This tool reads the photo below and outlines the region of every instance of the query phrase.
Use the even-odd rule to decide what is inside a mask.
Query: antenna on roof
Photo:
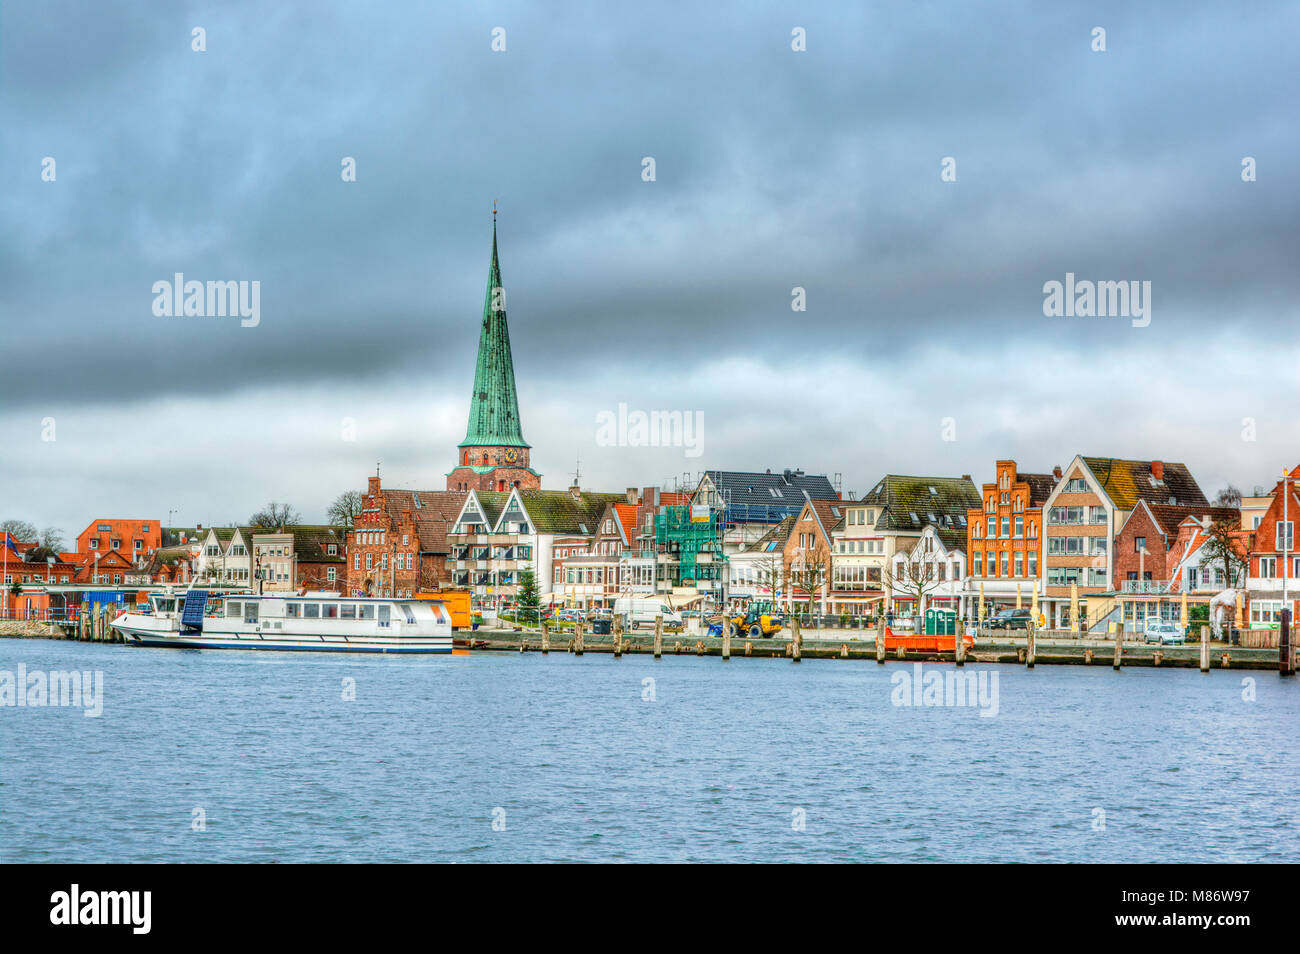
[[[376,477],[380,477],[380,461],[376,461]]]
[[[581,462],[580,457],[575,460],[575,470],[573,476],[574,477],[573,486],[580,486],[580,466]],[[495,202],[494,204],[494,210],[495,208]]]

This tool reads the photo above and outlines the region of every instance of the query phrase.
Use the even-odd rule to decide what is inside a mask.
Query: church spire
[[[515,380],[506,314],[506,297],[500,274],[496,222],[496,209],[494,200],[492,252],[480,333],[477,361],[466,436],[460,447],[490,446],[497,447],[529,447],[522,437]]]

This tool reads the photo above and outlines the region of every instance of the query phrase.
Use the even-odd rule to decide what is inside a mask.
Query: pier
[[[1140,641],[1085,639],[1053,636],[1050,631],[1037,632],[1030,638],[1004,635],[976,637],[974,647],[965,647],[958,653],[900,648],[887,654],[878,651],[876,639],[845,639],[843,635],[810,636],[805,629],[797,640],[776,638],[746,639],[743,659],[773,658],[796,662],[802,659],[899,661],[961,664],[976,663],[1017,665],[1031,670],[1037,666],[1072,665],[1111,667],[1118,671],[1131,667],[1183,668],[1207,672],[1211,669],[1279,670],[1278,648],[1193,642],[1182,645],[1147,644]],[[606,654],[641,655],[661,659],[657,638],[650,634],[624,633],[620,637],[585,638],[581,647],[586,654]],[[474,633],[476,651],[543,651],[542,633],[513,630],[480,630]],[[689,644],[693,655],[734,659],[727,638],[695,635]]]

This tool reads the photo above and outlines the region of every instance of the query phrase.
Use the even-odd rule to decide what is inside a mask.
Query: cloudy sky
[[[289,500],[313,521],[342,489],[361,488],[378,461],[389,484],[440,489],[464,432],[496,201],[523,425],[545,487],[567,487],[579,458],[583,486],[604,490],[669,482],[705,468],[800,468],[841,475],[843,491],[866,492],[883,472],[991,477],[997,457],[1043,471],[1080,453],[1187,461],[1208,495],[1230,480],[1248,490],[1300,459],[1296,402],[1300,132],[1295,119],[1300,8],[1294,2],[1177,5],[957,3],[647,5],[462,3],[102,3],[16,0],[0,8],[0,352],[0,514],[76,533],[95,517],[154,517],[179,524],[239,522],[268,499]],[[188,279],[261,282],[260,320],[155,316],[153,285],[179,271]],[[1077,278],[1151,282],[1151,320],[1045,317],[1043,284]],[[631,409],[703,412],[701,455],[678,448],[601,446],[596,417],[625,403]],[[794,288],[805,289],[806,311],[791,310]],[[356,182],[340,175],[345,157],[355,159]]]

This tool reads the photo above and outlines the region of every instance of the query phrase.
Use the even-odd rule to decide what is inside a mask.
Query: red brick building
[[[1300,481],[1300,465],[1289,472],[1286,479],[1276,482],[1271,503],[1255,529],[1250,549],[1247,588],[1249,596],[1249,622],[1253,625],[1265,626],[1278,623],[1282,608],[1290,608],[1294,621],[1300,590],[1300,555],[1296,551],[1295,525],[1300,521],[1300,495],[1295,482]]]
[[[1021,473],[1014,460],[998,460],[996,464],[995,482],[982,485],[982,508],[967,511],[967,560],[968,578],[977,598],[981,584],[984,591],[986,613],[991,613],[1002,607],[1015,605],[1018,589],[1023,606],[1032,593],[1034,581],[1038,580],[1043,554],[1043,507],[1060,477],[1058,473]]]
[[[446,565],[448,553],[447,532],[462,508],[467,493],[456,491],[420,491],[383,489],[379,476],[372,476],[369,481],[361,512],[347,536],[345,586],[349,594],[376,595],[380,594],[413,595],[422,591],[433,591],[450,586]]]

